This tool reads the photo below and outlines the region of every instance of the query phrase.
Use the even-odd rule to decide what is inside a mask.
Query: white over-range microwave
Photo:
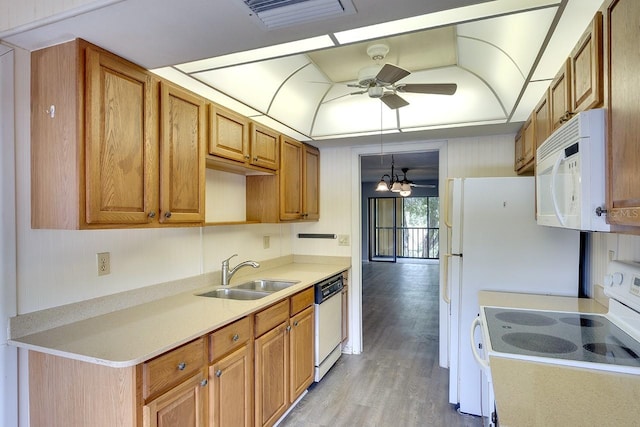
[[[604,214],[605,204],[605,111],[601,109],[594,109],[579,113],[558,129],[536,150],[536,172],[537,222],[541,225],[588,231],[609,231],[610,227]]]

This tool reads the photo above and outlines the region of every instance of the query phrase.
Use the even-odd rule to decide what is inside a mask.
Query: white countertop
[[[480,291],[478,295],[480,306],[489,306],[515,308],[556,311],[591,313],[603,314],[607,312],[607,308],[593,299],[572,297],[534,294],[487,291]]]
[[[179,294],[128,308],[71,323],[63,326],[9,340],[10,344],[27,349],[83,361],[115,367],[130,367],[150,359],[182,344],[199,337],[306,288],[315,283],[347,269],[351,265],[293,263],[232,279],[230,287],[254,279],[300,280],[298,284],[260,299],[247,301],[201,297],[196,294],[220,287],[213,286]]]

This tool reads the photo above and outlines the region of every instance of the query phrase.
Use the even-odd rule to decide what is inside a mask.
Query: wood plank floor
[[[482,426],[481,418],[457,413],[448,402],[448,370],[438,367],[438,264],[380,263],[363,263],[363,353],[359,355],[343,355],[321,382],[311,387],[308,393],[280,425],[284,427],[390,426],[394,427],[453,426]]]

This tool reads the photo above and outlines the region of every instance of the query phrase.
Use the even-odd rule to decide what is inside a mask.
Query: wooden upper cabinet
[[[205,189],[205,171],[206,113],[204,100],[188,91],[166,82],[161,82],[160,133],[161,138],[160,151],[160,221],[167,223],[199,223],[204,221]]]
[[[250,159],[249,152],[249,120],[245,117],[232,111],[213,104],[209,104],[209,153],[213,155],[222,157],[244,163]]]
[[[31,207],[33,228],[79,229],[158,226],[162,223],[202,223],[204,219],[204,149],[206,126],[203,99],[158,79],[144,69],[85,41],[77,40],[33,52],[31,72],[32,111],[31,120]]]
[[[547,91],[534,110],[533,121],[535,138],[534,155],[538,147],[551,135],[551,127],[549,111],[549,96]]]
[[[307,220],[318,220],[320,211],[319,201],[320,195],[319,191],[320,175],[320,155],[319,151],[316,147],[305,145],[303,169],[304,169],[303,196],[303,217]]]
[[[640,15],[640,3],[636,0],[619,0],[610,2],[606,10],[604,26],[605,48],[605,83],[605,95],[608,113],[607,164],[607,220],[610,224],[640,226],[640,152],[640,105],[638,101],[640,97],[640,51],[637,46],[637,42],[640,38],[640,27],[637,22]]]
[[[279,160],[279,142],[280,134],[266,127],[260,125],[239,114],[220,106],[209,103],[209,154],[211,155],[209,163],[210,167],[237,173],[254,169],[264,169],[274,171],[278,170]]]
[[[158,139],[156,115],[157,105],[157,83],[143,68],[79,39],[69,42],[32,52],[31,83],[32,110],[31,119],[31,207],[33,228],[52,228],[77,229],[125,226],[144,226],[153,220],[157,204],[157,173]]]
[[[570,110],[574,113],[601,106],[603,99],[603,62],[602,39],[602,12],[597,12],[591,23],[570,55],[571,73],[571,98],[572,102]]]
[[[86,134],[86,223],[91,224],[142,224],[151,221],[156,203],[157,178],[155,165],[157,161],[157,130],[154,111],[157,107],[157,85],[146,71],[102,50],[87,47],[85,52],[86,112],[85,130]]]
[[[535,155],[535,146],[536,140],[535,136],[534,115],[532,114],[524,124],[520,131],[518,133],[515,140],[515,169],[518,174],[524,174],[531,173],[533,170]]]
[[[280,143],[280,155],[281,159],[280,176],[280,220],[291,220],[300,219],[302,215],[303,201],[302,195],[303,173],[304,144],[282,135]]]
[[[571,72],[570,61],[568,58],[564,65],[555,77],[552,82],[549,89],[549,110],[552,132],[558,128],[570,118],[571,94],[570,84],[571,80]]]
[[[279,162],[279,141],[280,135],[276,132],[266,127],[260,125],[251,121],[250,130],[250,144],[251,150],[250,163],[253,165],[273,170],[278,170]]]

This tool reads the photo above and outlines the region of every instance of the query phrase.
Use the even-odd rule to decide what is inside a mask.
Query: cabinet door
[[[213,155],[219,156],[238,161],[243,163],[249,161],[249,123],[247,118],[229,110],[210,104],[209,107],[209,153]]]
[[[209,368],[210,412],[209,418],[211,427],[253,427],[253,374],[251,350],[250,345],[245,345],[215,363]]]
[[[277,170],[279,165],[279,134],[272,130],[252,122],[250,127],[251,131],[251,136],[250,140],[251,144],[251,155],[250,164],[266,168],[273,170]]]
[[[523,154],[524,132],[524,128],[521,128],[516,135],[514,145],[515,143],[514,152],[514,169],[516,172],[520,170],[523,162]]]
[[[535,156],[535,128],[533,124],[533,114],[525,123],[523,127],[522,156],[521,173],[526,172],[530,172],[533,168],[533,163]]]
[[[194,222],[204,222],[205,182],[205,141],[206,126],[205,103],[202,99],[189,92],[162,81],[161,90],[161,112],[160,179],[160,221],[166,223]]]
[[[303,194],[303,218],[309,220],[319,220],[319,199],[320,195],[319,191],[320,173],[320,154],[318,149],[311,146],[305,145],[304,150],[304,171]]]
[[[571,109],[573,113],[586,110],[599,106],[602,101],[603,80],[602,73],[603,64],[602,49],[602,14],[597,12],[589,27],[576,46],[570,55],[572,83],[571,85],[572,95],[572,104]]]
[[[154,112],[157,107],[154,98],[155,91],[151,76],[142,69],[126,62],[106,52],[86,47],[86,175],[86,223],[91,224],[139,224],[148,222],[155,216],[157,187],[157,134],[155,130]]]
[[[286,411],[289,405],[289,345],[288,320],[255,340],[255,426],[272,426]]]
[[[292,403],[312,384],[314,376],[314,306],[312,305],[290,319],[290,362],[291,366],[290,377],[291,384],[290,389],[290,402]]]
[[[202,374],[200,373],[163,394],[147,404],[143,408],[143,423],[144,427],[205,427],[206,423],[205,415],[207,382]]]
[[[534,110],[534,114],[535,142],[534,151],[551,135],[551,129],[549,111],[549,101],[548,92],[546,92],[544,96],[537,105]]]
[[[571,77],[570,60],[568,59],[551,83],[549,90],[550,108],[550,117],[552,129],[552,132],[561,126],[566,121],[570,118],[569,109],[571,105],[571,98],[570,100],[571,91],[570,87]]]
[[[607,219],[609,223],[614,224],[640,226],[640,149],[640,120],[640,105],[637,101],[640,97],[640,51],[637,46],[637,42],[640,38],[640,27],[637,22],[640,15],[640,3],[636,0],[617,0],[608,5],[605,23],[605,47],[607,55],[607,77],[608,134],[607,143],[607,180],[608,184],[607,199]]]
[[[302,214],[302,190],[303,176],[302,163],[304,152],[303,144],[283,136],[282,135],[280,143],[280,156],[281,160],[280,171],[280,220],[291,220],[300,219]]]

